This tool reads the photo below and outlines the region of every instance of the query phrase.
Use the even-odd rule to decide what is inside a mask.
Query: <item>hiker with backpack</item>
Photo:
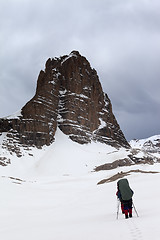
[[[123,212],[125,215],[126,220],[128,217],[128,213],[130,218],[132,217],[132,200],[133,192],[129,185],[129,183],[127,179],[121,179],[117,182],[117,186],[118,190],[116,194],[121,203],[122,214]]]

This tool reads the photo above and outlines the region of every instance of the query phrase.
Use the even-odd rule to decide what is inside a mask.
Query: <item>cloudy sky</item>
[[[22,108],[27,101],[32,98],[35,92],[37,78],[40,70],[43,69],[46,61],[49,57],[57,57],[68,54],[73,50],[77,50],[89,60],[92,66],[97,70],[104,92],[106,92],[111,100],[113,107],[113,111],[125,135],[128,140],[135,138],[145,138],[156,134],[160,134],[160,27],[160,0],[44,0],[0,0],[0,44],[1,48],[0,53],[0,118],[11,114]]]

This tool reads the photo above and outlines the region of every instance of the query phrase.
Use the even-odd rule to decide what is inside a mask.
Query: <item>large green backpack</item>
[[[133,195],[133,191],[131,189],[129,185],[129,183],[127,179],[120,179],[117,184],[118,184],[118,188],[121,194],[122,200],[127,200],[131,199]]]

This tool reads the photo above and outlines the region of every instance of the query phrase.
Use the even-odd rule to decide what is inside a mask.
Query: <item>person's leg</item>
[[[128,216],[128,209],[129,211],[128,205],[128,201],[123,201],[124,209],[125,217],[127,220]]]
[[[124,210],[126,220],[128,217],[128,210]]]
[[[121,202],[121,206],[122,214],[126,213],[124,211],[124,207],[123,202]]]

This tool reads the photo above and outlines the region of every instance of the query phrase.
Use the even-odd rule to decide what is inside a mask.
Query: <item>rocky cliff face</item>
[[[54,140],[54,138],[57,127],[61,129],[63,133],[69,136],[72,140],[82,144],[88,143],[92,141],[99,141],[117,147],[129,147],[129,146],[113,114],[111,103],[107,95],[103,92],[96,70],[92,69],[88,61],[76,51],[72,51],[70,55],[57,58],[49,59],[46,63],[45,71],[41,71],[38,78],[35,96],[24,106],[18,115],[7,118],[0,119],[0,134],[6,133],[5,139],[2,144],[4,148],[8,148],[11,152],[15,151],[18,156],[21,156],[19,149],[20,146],[28,147],[33,146],[40,148],[44,145],[50,145]]]

